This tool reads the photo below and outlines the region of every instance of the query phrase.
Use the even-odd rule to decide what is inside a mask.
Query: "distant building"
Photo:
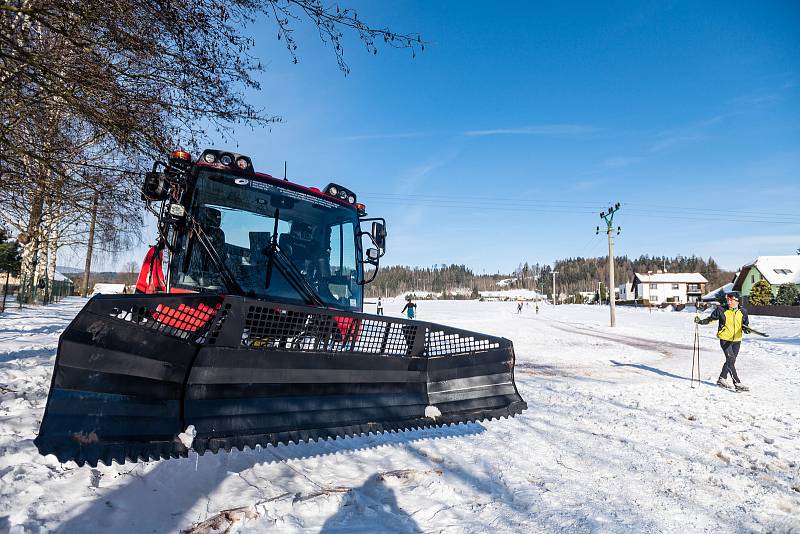
[[[659,272],[644,274],[635,272],[632,284],[634,298],[638,300],[648,300],[651,304],[674,303],[685,303],[698,301],[704,293],[708,281],[701,273],[665,273]]]
[[[618,299],[621,301],[627,301],[634,300],[635,297],[633,285],[632,283],[625,283],[619,285],[617,289]]]
[[[734,282],[733,289],[740,292],[744,299],[749,298],[752,287],[761,280],[765,280],[770,284],[773,296],[777,295],[778,289],[782,284],[795,284],[800,290],[800,255],[785,256],[760,256],[753,261],[742,267]]]
[[[90,296],[94,296],[100,294],[129,294],[134,292],[135,288],[132,286],[126,286],[125,284],[109,283],[96,283]]]

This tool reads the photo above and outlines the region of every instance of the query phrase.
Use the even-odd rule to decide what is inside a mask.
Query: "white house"
[[[705,292],[707,279],[699,273],[660,273],[635,273],[632,284],[635,298],[647,300],[652,304],[697,302]]]
[[[625,283],[618,286],[617,294],[617,298],[622,301],[634,300],[635,297],[632,283]]]

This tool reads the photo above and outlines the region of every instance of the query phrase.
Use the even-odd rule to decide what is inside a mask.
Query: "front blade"
[[[199,453],[369,433],[423,427],[512,416],[527,408],[513,381],[514,352],[509,340],[422,322],[229,297],[221,303],[207,297],[142,296],[113,298],[99,307],[94,299],[62,336],[53,384],[37,444],[42,454],[53,453],[61,459],[91,463],[185,456],[187,451],[175,436],[190,424],[198,431],[192,447]],[[173,320],[168,329],[157,326],[170,323],[158,309],[178,310],[213,309],[213,316],[189,332]],[[124,321],[113,315],[121,309],[139,310],[144,320]]]
[[[182,296],[153,298],[149,295],[101,296],[91,299],[61,336],[48,401],[36,443],[41,454],[53,454],[62,462],[74,459],[79,465],[131,461],[175,457],[188,453],[175,437],[183,429],[182,403],[186,380],[200,345],[198,341],[209,326],[221,299],[217,297]]]

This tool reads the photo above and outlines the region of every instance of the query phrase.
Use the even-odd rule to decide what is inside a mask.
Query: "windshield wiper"
[[[301,297],[303,297],[307,304],[319,306],[324,306],[325,304],[321,297],[290,258],[288,258],[278,245],[278,228],[280,209],[276,208],[274,216],[274,224],[271,242],[265,253],[269,256],[266,273],[265,288],[268,290],[271,284],[273,265],[276,265],[284,277]]]
[[[207,235],[196,221],[192,220],[194,234],[196,235],[207,256],[209,257],[216,268],[229,292],[240,296],[244,296],[244,292],[240,285],[235,279],[230,271],[227,267],[222,259],[220,258]]]
[[[267,283],[266,288],[268,289],[271,282],[271,266],[274,264],[289,283],[304,299],[309,305],[324,306],[325,303],[318,293],[291,259],[273,242],[267,252],[270,256],[270,263],[267,274]]]

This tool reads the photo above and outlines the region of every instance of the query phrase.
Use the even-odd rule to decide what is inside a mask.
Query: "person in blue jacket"
[[[401,312],[407,314],[408,319],[414,319],[415,317],[416,304],[412,301],[411,297],[407,297],[407,301],[406,304]]]

